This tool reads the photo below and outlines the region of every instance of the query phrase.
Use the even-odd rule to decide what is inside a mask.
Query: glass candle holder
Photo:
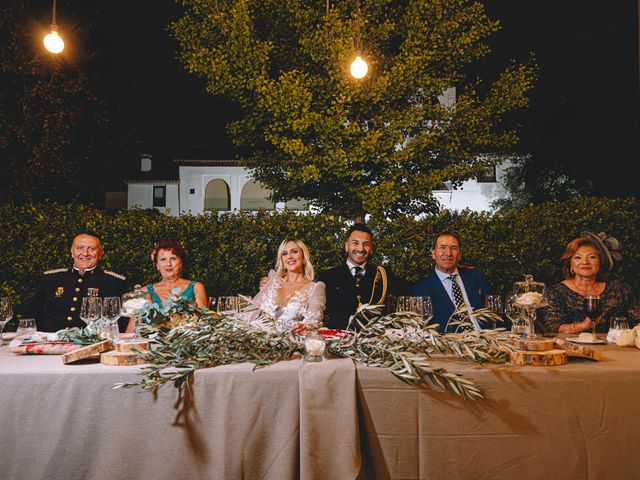
[[[314,330],[304,339],[304,360],[310,362],[321,362],[325,360],[326,343],[324,337],[315,330]]]

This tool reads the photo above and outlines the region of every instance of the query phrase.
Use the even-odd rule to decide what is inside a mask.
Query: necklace
[[[599,289],[600,287],[599,283],[597,282],[590,288],[585,289],[581,287],[576,284],[575,280],[572,280],[572,285],[576,291],[577,290],[580,293],[584,295],[591,293]]]

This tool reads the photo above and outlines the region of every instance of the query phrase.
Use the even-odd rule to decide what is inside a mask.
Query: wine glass
[[[217,304],[217,313],[221,314],[225,313],[230,314],[239,312],[239,302],[237,296],[219,296]]]
[[[497,316],[501,316],[503,311],[503,301],[501,295],[487,295],[485,299],[485,308],[491,311],[497,315]],[[495,317],[491,316],[490,320],[492,324],[492,329],[495,330],[497,321]]]
[[[431,297],[425,296],[399,296],[397,301],[396,312],[413,312],[419,314],[427,324],[433,317],[433,309]]]
[[[584,297],[583,302],[583,306],[584,312],[588,318],[590,318],[594,323],[592,330],[592,334],[596,334],[596,320],[601,316],[603,312],[602,307],[602,301],[600,295],[589,295]]]
[[[87,324],[87,328],[90,328],[93,324],[93,323],[99,319],[101,315],[102,301],[101,297],[83,297],[79,317]]]
[[[2,344],[2,337],[4,334],[4,327],[7,323],[7,322],[13,318],[13,307],[11,304],[11,297],[0,297],[0,344]]]
[[[117,322],[121,315],[121,301],[120,297],[106,297],[103,299],[102,312],[102,317],[111,325],[112,331],[116,332],[113,336],[113,341],[118,340],[119,336],[119,331],[118,327]]]

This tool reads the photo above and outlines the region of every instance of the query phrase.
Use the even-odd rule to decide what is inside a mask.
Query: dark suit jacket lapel
[[[451,309],[456,308],[454,304],[437,274],[433,270],[426,279],[430,283],[433,293],[443,302],[449,302]]]
[[[468,300],[471,306],[478,309],[480,303],[481,293],[478,291],[479,287],[471,270],[459,269],[460,277],[464,285]]]

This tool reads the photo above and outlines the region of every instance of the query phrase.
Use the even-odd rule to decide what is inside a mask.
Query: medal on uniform
[[[99,289],[97,288],[92,287],[87,289],[87,296],[90,297],[98,297]]]
[[[61,298],[64,293],[64,287],[60,286],[56,288],[55,295],[56,298]]]

